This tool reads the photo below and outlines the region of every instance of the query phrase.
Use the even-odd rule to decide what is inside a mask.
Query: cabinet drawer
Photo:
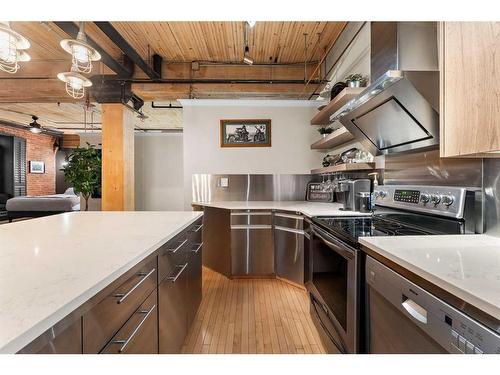
[[[201,243],[202,239],[203,225],[203,219],[201,218],[192,225],[189,227],[188,232],[189,241],[192,243]]]
[[[173,272],[176,267],[187,262],[187,253],[189,249],[190,241],[188,237],[188,229],[175,237],[160,248],[158,255],[158,268],[159,266],[158,281],[160,282],[167,276]]]
[[[293,214],[287,213],[274,213],[274,222],[275,226],[293,229],[302,230],[304,226],[304,219],[302,215]]]
[[[271,211],[231,211],[231,225],[271,225],[272,221],[272,215]]]
[[[155,257],[145,262],[141,263],[132,270],[132,274],[125,277],[123,283],[118,287],[112,291],[101,301],[83,316],[83,339],[84,353],[98,353],[104,346],[116,333],[146,298],[157,286],[157,258]]]
[[[157,318],[157,291],[155,289],[133,314],[125,324],[110,341],[101,353],[104,354],[153,354],[158,353]]]

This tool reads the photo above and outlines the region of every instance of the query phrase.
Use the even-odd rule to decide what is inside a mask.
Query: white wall
[[[183,137],[182,133],[142,134],[138,133],[135,137],[135,180],[136,210],[159,211],[166,210],[170,211],[183,210],[183,202],[184,198],[183,191]]]
[[[182,133],[135,133],[134,161],[135,167],[135,209],[152,211],[173,210],[183,210],[184,197],[183,192],[183,148]],[[94,145],[100,145],[102,137],[100,132],[92,133],[79,133],[81,146],[85,147],[87,142]],[[92,207],[93,210],[99,210],[100,206],[97,201]]]
[[[185,208],[189,209],[192,197],[191,190],[191,176],[198,173],[217,174],[308,174],[312,168],[321,166],[322,154],[310,149],[310,145],[319,138],[319,134],[314,126],[310,126],[310,121],[316,111],[317,102],[307,101],[247,100],[180,100],[183,106],[184,148],[184,176]],[[220,148],[220,123],[221,119],[271,119],[272,125],[272,147],[238,148]]]

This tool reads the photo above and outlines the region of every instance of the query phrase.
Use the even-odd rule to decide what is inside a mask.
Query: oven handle
[[[313,233],[323,242],[329,247],[343,257],[347,259],[355,259],[355,252],[347,247],[348,246],[341,243],[341,242],[335,239],[323,230],[318,228],[317,226],[313,225],[311,228]]]

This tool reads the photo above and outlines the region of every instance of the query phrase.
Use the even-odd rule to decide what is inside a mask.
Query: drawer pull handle
[[[198,253],[201,248],[202,248],[203,244],[204,243],[200,243],[196,248],[191,250],[191,252],[196,253],[194,254]]]
[[[149,316],[153,311],[157,305],[153,305],[150,310],[142,310],[137,313],[144,314],[146,315],[143,318],[140,322],[127,339],[123,340],[116,340],[112,343],[117,344],[124,344],[120,347],[119,352],[121,353],[124,351],[126,347],[134,337],[140,329]]]
[[[128,296],[136,289],[152,274],[157,270],[154,267],[152,270],[147,273],[143,272],[139,273],[138,275],[143,277],[128,291],[129,292],[115,294],[114,297],[119,298],[116,303],[119,304],[123,303]]]
[[[179,246],[173,249],[167,249],[167,252],[173,254],[174,254],[181,248],[182,248],[187,241],[187,239],[186,239],[180,243]]]
[[[197,229],[191,229],[190,232],[195,233],[199,232],[200,229],[203,228],[203,224],[199,225],[196,225],[195,228]]]
[[[170,276],[166,278],[168,280],[172,282],[173,283],[175,283],[180,276],[183,272],[187,266],[189,264],[187,263],[183,264],[185,265],[179,266],[178,266],[180,269],[176,275],[174,276]]]

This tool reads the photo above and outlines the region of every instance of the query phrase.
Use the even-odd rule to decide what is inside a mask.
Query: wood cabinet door
[[[440,113],[441,135],[441,157],[462,156],[483,156],[487,153],[500,150],[500,22],[442,22],[440,30],[440,62],[441,106]]]

